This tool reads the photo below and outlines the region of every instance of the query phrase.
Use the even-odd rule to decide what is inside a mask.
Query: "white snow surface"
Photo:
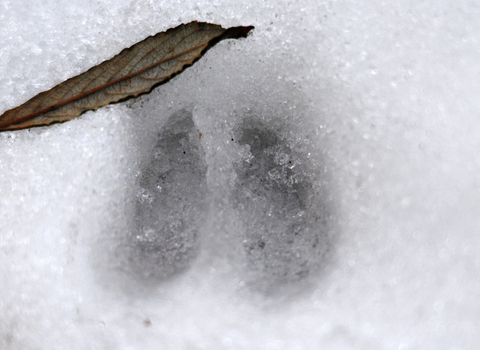
[[[247,39],[222,41],[183,73],[144,97],[87,113],[69,123],[0,134],[0,349],[478,349],[480,342],[480,246],[480,5],[471,1],[397,1],[141,0],[72,1],[60,0],[0,1],[0,113],[107,59],[148,36],[196,19],[228,26],[251,25],[256,27]],[[177,164],[177,177],[165,177],[175,192],[193,194],[170,203],[162,213],[189,226],[188,235],[175,237],[148,261],[134,239],[149,240],[148,232],[138,234],[140,183],[146,168],[172,166],[151,162],[158,137],[170,131],[169,118],[176,113],[190,114],[195,126],[178,142],[194,149],[192,175],[184,176]],[[258,132],[274,143],[269,149],[248,145],[242,135],[256,122]],[[285,194],[293,177],[303,186],[305,197]],[[284,227],[299,227],[294,243],[284,241]],[[186,241],[192,249],[177,267],[176,257]],[[183,205],[203,213],[182,220]],[[296,160],[292,177],[284,177],[288,160]],[[245,164],[261,165],[249,179]],[[156,256],[170,245],[174,252],[166,257]],[[262,164],[275,164],[271,171],[262,173]],[[196,185],[206,182],[206,192],[196,192]],[[264,176],[278,184],[259,185]],[[254,196],[258,189],[265,192],[265,201]],[[196,132],[203,134],[192,144]]]

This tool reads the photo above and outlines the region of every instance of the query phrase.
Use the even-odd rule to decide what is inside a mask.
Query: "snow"
[[[474,349],[480,342],[478,334],[480,258],[474,252],[479,249],[480,99],[479,7],[473,2],[289,1],[72,1],[25,0],[0,2],[0,112],[16,106],[44,90],[99,63],[151,34],[197,19],[226,26],[255,25],[248,39],[222,41],[183,74],[139,99],[90,112],[73,121],[44,128],[0,133],[0,348],[5,349],[423,349]],[[171,236],[145,232],[148,225],[163,226],[170,221]],[[156,191],[158,183],[144,180],[154,173],[154,181],[164,180],[166,192]],[[186,121],[183,127],[173,122],[180,114]],[[159,153],[169,155],[168,162],[157,162]]]

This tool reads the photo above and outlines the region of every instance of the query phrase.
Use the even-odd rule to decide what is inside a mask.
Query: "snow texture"
[[[73,121],[44,128],[0,133],[0,349],[476,349],[480,343],[479,329],[480,249],[480,121],[480,7],[472,1],[297,1],[139,0],[95,1],[5,0],[0,3],[0,113],[105,60],[146,37],[195,19],[225,26],[255,25],[253,33],[246,39],[221,41],[193,66],[147,96],[87,113]]]

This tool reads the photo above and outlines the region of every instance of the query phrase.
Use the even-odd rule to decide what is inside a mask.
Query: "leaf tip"
[[[222,36],[223,39],[232,38],[230,39],[246,38],[249,34],[250,36],[251,32],[254,28],[254,26],[241,26],[237,27],[233,27],[226,29],[226,30]]]

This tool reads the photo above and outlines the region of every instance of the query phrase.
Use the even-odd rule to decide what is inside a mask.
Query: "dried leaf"
[[[67,121],[76,117],[89,110],[95,110],[101,107],[149,92],[155,87],[165,82],[191,65],[198,59],[210,48],[222,39],[246,37],[253,27],[234,27],[225,29],[218,25],[206,23],[191,22],[147,38],[127,49],[111,59],[102,63],[75,77],[71,78],[49,90],[39,94],[20,106],[9,110],[0,116],[0,131],[20,129],[48,125],[54,123]]]

